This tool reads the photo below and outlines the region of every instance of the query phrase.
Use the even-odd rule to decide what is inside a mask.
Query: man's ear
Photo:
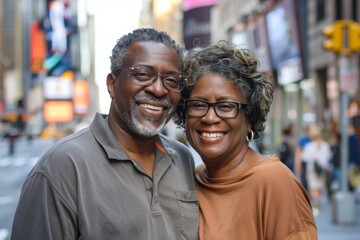
[[[111,98],[112,100],[115,94],[115,79],[116,77],[111,73],[110,72],[107,76],[107,86],[108,92]]]

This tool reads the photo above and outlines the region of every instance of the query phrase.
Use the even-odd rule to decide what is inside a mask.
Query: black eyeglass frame
[[[180,92],[183,90],[187,83],[187,79],[180,74],[178,73],[162,73],[157,71],[151,67],[147,66],[131,66],[127,67],[124,67],[114,71],[114,75],[119,75],[122,70],[126,70],[128,74],[135,82],[136,83],[141,86],[149,86],[152,84],[160,77],[163,83],[165,88],[171,91]],[[143,80],[139,79],[133,71],[138,69],[143,69],[153,73],[151,77],[147,80]],[[177,88],[171,87],[167,81],[166,81],[168,77],[174,77],[179,78],[179,81],[177,85]]]
[[[185,111],[187,116],[199,118],[205,117],[208,112],[211,106],[213,108],[215,113],[219,118],[224,119],[232,119],[237,117],[240,109],[245,109],[247,108],[247,104],[242,103],[233,101],[227,101],[211,102],[213,103],[202,100],[192,99],[188,99],[184,101],[185,107]],[[236,113],[234,116],[230,117],[225,117],[218,114],[216,106],[219,104],[223,104],[225,103],[236,104]],[[199,102],[203,103],[207,105],[207,110],[201,115],[192,115],[188,114],[189,107],[189,103],[191,103],[192,102]]]

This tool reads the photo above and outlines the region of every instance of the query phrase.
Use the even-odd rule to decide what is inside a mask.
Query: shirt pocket
[[[181,239],[188,240],[197,240],[198,238],[199,213],[199,207],[197,193],[196,191],[176,191],[176,196],[179,209],[179,215]]]

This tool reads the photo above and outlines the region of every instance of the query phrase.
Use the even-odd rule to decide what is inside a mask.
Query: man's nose
[[[150,85],[146,87],[147,90],[152,92],[154,95],[159,97],[164,95],[168,93],[168,89],[165,87],[164,82],[161,77],[161,74],[159,73],[158,72],[155,80],[153,80],[153,81]]]

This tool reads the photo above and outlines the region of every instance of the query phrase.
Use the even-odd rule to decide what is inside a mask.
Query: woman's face
[[[222,118],[216,115],[213,107],[210,107],[205,116],[201,117],[195,117],[187,116],[186,125],[186,133],[189,142],[202,158],[207,166],[217,166],[225,165],[237,156],[243,147],[247,147],[246,137],[246,133],[251,129],[245,114],[245,109],[240,109],[236,117],[229,119]],[[246,105],[246,100],[241,94],[238,88],[229,80],[223,76],[218,74],[206,74],[199,78],[190,95],[190,100],[201,100],[213,103],[221,101],[239,102]]]

